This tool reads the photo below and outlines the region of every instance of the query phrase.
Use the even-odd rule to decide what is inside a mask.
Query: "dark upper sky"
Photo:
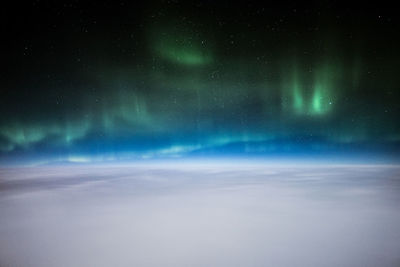
[[[309,155],[338,153],[393,155],[399,152],[400,131],[399,46],[400,25],[394,7],[383,2],[360,6],[341,5],[333,1],[317,1],[308,4],[289,2],[281,3],[244,1],[240,4],[229,1],[149,1],[143,4],[132,1],[33,1],[4,8],[1,18],[3,27],[3,64],[0,105],[0,161],[22,161],[36,159],[76,160],[150,158],[196,155],[210,156],[225,155]]]

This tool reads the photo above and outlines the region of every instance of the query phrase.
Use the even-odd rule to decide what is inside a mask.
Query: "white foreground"
[[[395,166],[349,165],[280,165],[231,162],[223,164],[183,164],[176,163],[137,165],[91,165],[0,169],[0,266],[167,266],[364,266],[400,266],[400,168]]]

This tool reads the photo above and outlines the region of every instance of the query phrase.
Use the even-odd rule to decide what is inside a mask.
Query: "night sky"
[[[270,3],[219,1],[204,1],[99,1],[29,1],[2,8],[2,65],[0,95],[0,162],[121,160],[186,157],[328,157],[332,156],[390,158],[399,158],[400,150],[400,62],[400,24],[395,8],[382,2],[360,6],[341,5],[333,1],[298,2]]]

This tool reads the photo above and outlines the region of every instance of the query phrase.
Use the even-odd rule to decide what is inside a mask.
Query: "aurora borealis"
[[[178,1],[154,1],[144,4],[110,1],[92,3],[72,2],[52,4],[34,1],[22,7],[9,7],[5,22],[7,33],[4,65],[8,66],[2,75],[0,118],[0,162],[47,160],[81,161],[206,156],[306,156],[339,154],[344,155],[372,155],[398,157],[400,138],[400,99],[398,19],[388,6],[367,7],[345,7],[331,1],[309,3],[287,3],[272,7],[251,2],[234,4],[229,1],[203,1],[182,3]]]
[[[384,1],[344,2],[327,0],[309,1],[156,0],[134,1],[114,0],[84,1],[80,0],[56,1],[16,1],[2,5],[2,67],[0,89],[0,266],[65,267],[110,266],[169,267],[251,267],[262,266],[337,267],[400,266],[400,48],[400,26],[397,5]]]

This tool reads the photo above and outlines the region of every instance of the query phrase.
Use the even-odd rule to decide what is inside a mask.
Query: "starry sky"
[[[29,1],[5,8],[1,19],[4,26],[0,99],[0,162],[22,162],[36,160],[88,161],[187,157],[250,156],[271,157],[279,156],[302,157],[339,156],[398,157],[400,150],[400,78],[398,74],[400,58],[399,20],[393,7],[382,2],[369,6],[347,6],[331,1],[266,3],[221,1],[172,1],[165,1],[77,1]]]

